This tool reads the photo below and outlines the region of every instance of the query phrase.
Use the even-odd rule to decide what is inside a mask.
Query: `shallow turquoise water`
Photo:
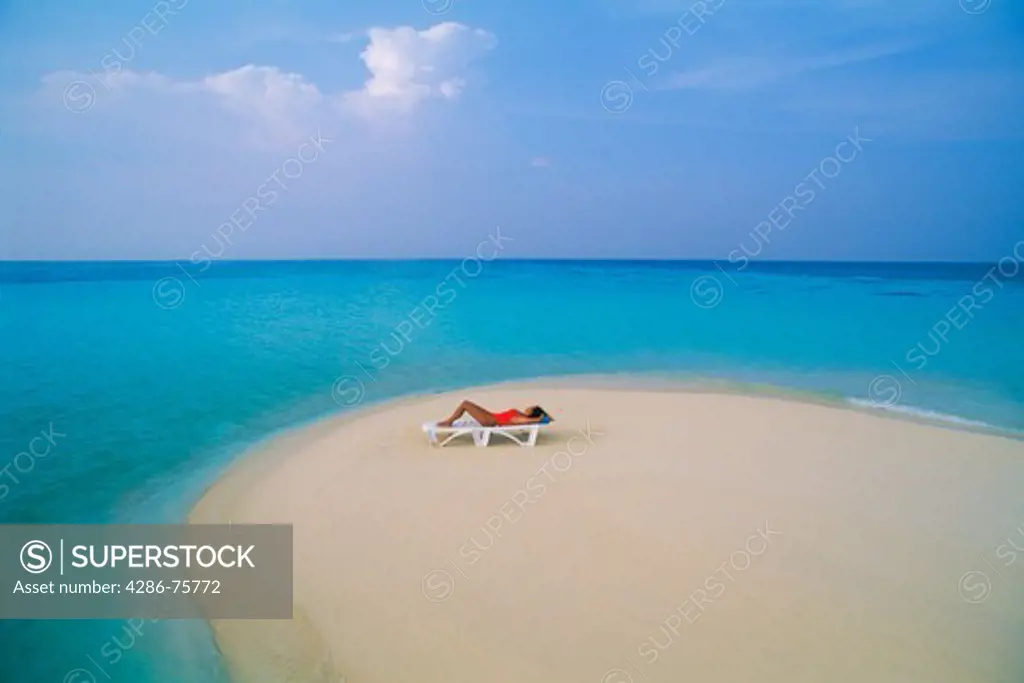
[[[1024,276],[1017,261],[988,265],[769,264],[738,271],[727,264],[624,262],[485,262],[393,262],[215,263],[205,273],[170,263],[0,263],[0,469],[0,523],[178,521],[206,483],[247,444],[287,425],[394,396],[537,375],[640,373],[681,378],[702,377],[765,383],[934,415],[1024,432]],[[87,683],[93,679],[153,683],[227,680],[204,624],[187,622],[144,624],[134,639],[124,622],[8,622],[0,624],[0,680]],[[51,430],[53,446],[45,457],[13,462],[33,437]]]

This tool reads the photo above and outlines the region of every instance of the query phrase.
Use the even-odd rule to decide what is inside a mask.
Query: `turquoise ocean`
[[[208,262],[202,267],[171,262],[0,262],[0,523],[179,522],[203,490],[247,446],[285,428],[403,395],[540,376],[616,374],[638,381],[756,385],[973,427],[1024,433],[1024,272],[1015,256],[994,264],[765,263],[740,269],[726,262],[420,261]],[[203,622],[0,621],[0,681],[40,683],[123,681],[127,683],[221,683],[229,680],[207,628]],[[33,438],[47,446],[24,456]]]

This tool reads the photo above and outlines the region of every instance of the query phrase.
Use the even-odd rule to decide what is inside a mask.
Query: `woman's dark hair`
[[[547,416],[546,411],[539,406],[536,406],[529,412],[528,416],[534,418]]]

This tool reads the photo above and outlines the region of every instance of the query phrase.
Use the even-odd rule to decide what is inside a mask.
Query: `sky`
[[[763,259],[988,261],[1007,256],[1024,236],[1024,8],[1017,0],[308,0],[107,0],[102,3],[0,0],[0,259],[186,259],[199,252],[222,259],[465,257],[500,227],[510,257],[734,259],[740,254]]]

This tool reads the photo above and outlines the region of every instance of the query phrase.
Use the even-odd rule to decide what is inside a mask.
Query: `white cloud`
[[[177,80],[159,73],[124,70],[98,74],[63,71],[44,75],[42,92],[47,102],[61,101],[59,91],[63,90],[65,106],[79,112],[91,109],[94,102],[135,91],[146,91],[179,97],[203,96],[254,126],[253,135],[284,140],[308,130],[313,121],[326,121],[341,114],[376,114],[381,108],[408,113],[428,99],[451,100],[457,99],[469,83],[469,65],[497,44],[493,33],[446,21],[419,32],[412,27],[374,28],[367,32],[369,43],[360,56],[371,75],[360,89],[327,94],[301,74],[286,72],[275,66],[248,65],[195,80]],[[351,34],[338,34],[332,41],[342,43],[352,39]]]
[[[275,67],[248,65],[237,69],[207,77],[190,86],[214,96],[226,107],[241,116],[263,122],[273,129],[290,134],[295,125],[299,125],[322,105],[325,98],[316,85],[308,81],[300,74],[283,72]]]
[[[286,142],[297,136],[301,137],[313,125],[314,117],[320,113],[325,97],[316,86],[299,74],[283,72],[276,67],[248,65],[236,69],[192,81],[176,80],[155,72],[139,72],[128,70],[96,75],[91,81],[83,75],[69,72],[48,75],[43,82],[54,84],[78,80],[83,83],[95,82],[97,87],[90,86],[97,100],[103,100],[109,94],[123,96],[132,92],[147,91],[159,94],[181,97],[196,96],[209,98],[238,118],[251,123],[253,139],[263,139],[268,143]]]
[[[344,103],[363,112],[381,106],[402,110],[409,110],[428,98],[456,99],[467,85],[467,73],[470,63],[494,47],[497,43],[494,35],[482,29],[472,29],[459,23],[445,22],[421,31],[406,26],[392,29],[374,28],[368,32],[369,44],[360,55],[371,75],[361,90],[344,94]]]

